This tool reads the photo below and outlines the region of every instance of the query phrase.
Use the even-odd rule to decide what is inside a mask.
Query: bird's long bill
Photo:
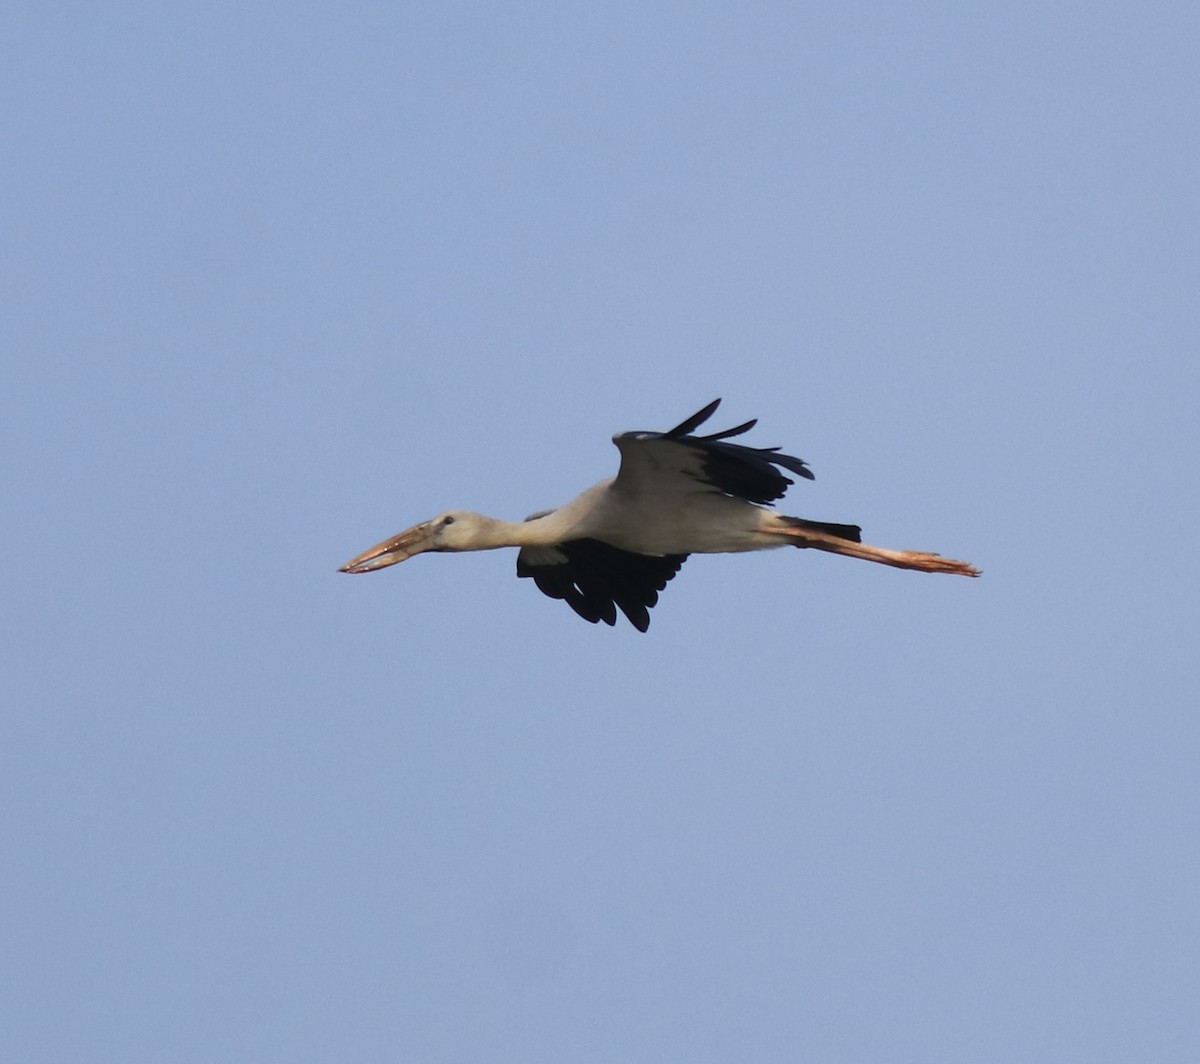
[[[393,565],[425,550],[433,531],[432,522],[423,522],[392,537],[366,550],[345,563],[338,571],[347,573],[365,573]]]

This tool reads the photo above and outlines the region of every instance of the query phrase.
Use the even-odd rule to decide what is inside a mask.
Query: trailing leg
[[[857,530],[856,526],[837,526],[777,515],[779,523],[771,531],[788,537],[796,547],[811,548],[899,568],[925,572],[954,574],[975,577],[981,573],[971,564],[929,552],[893,550],[869,545],[831,533],[828,529],[840,527]]]

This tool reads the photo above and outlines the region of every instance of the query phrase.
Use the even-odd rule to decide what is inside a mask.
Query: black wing
[[[622,465],[617,484],[627,482],[632,486],[644,478],[655,477],[655,483],[647,483],[647,490],[654,491],[664,487],[663,476],[664,466],[715,488],[722,493],[759,504],[766,504],[781,498],[794,481],[780,472],[777,465],[807,479],[815,479],[804,460],[779,453],[779,447],[755,448],[723,441],[746,432],[757,423],[751,420],[728,430],[704,436],[692,436],[692,432],[711,416],[721,401],[717,399],[666,433],[631,432],[618,435],[614,440],[622,452]],[[683,461],[672,462],[668,453],[673,448],[684,449]]]
[[[551,547],[521,549],[517,559],[517,576],[533,578],[538,589],[549,597],[566,601],[577,614],[593,624],[602,620],[609,625],[615,625],[617,607],[639,631],[645,632],[650,624],[649,611],[658,601],[658,594],[679,570],[688,555],[651,556],[625,551],[595,539],[576,539]]]

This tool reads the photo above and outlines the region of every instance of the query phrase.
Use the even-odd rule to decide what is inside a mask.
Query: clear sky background
[[[3,671],[0,1059],[16,1062],[377,1062],[1090,1064],[1200,1060],[1200,504],[1200,165],[1196,3],[1007,3],[1000,4],[10,4],[3,15],[0,204]],[[614,431],[667,428],[718,395],[720,428],[757,415],[754,441],[805,457],[819,479],[793,487],[783,512],[862,524],[869,542],[965,557],[986,571],[981,581],[925,576],[803,551],[693,558],[664,594],[648,634],[588,625],[514,576],[513,552],[427,557],[366,577],[335,569],[374,541],[451,506],[513,518],[561,502],[615,469]]]

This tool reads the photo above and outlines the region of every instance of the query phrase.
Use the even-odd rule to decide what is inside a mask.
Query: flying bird
[[[517,577],[530,578],[546,596],[565,601],[579,616],[592,623],[616,624],[618,608],[639,632],[648,630],[650,608],[690,554],[742,552],[787,546],[815,549],[905,569],[976,577],[980,574],[972,565],[928,552],[890,550],[861,543],[860,526],[784,516],[769,508],[795,482],[780,470],[814,479],[805,461],[779,452],[779,447],[757,448],[727,441],[752,429],[756,419],[708,436],[692,434],[718,409],[719,398],[667,432],[631,431],[612,437],[622,457],[617,476],[599,482],[560,508],[536,512],[521,522],[508,522],[468,511],[448,511],[412,527],[362,552],[341,567],[340,572],[366,573],[390,566],[422,552],[455,552],[517,547]]]

